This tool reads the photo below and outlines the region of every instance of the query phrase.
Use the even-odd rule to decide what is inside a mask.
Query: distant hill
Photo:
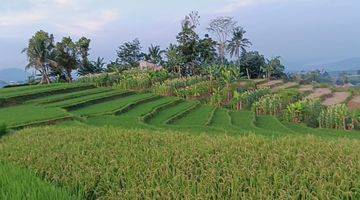
[[[311,65],[311,69],[325,69],[325,70],[330,72],[333,71],[351,71],[360,70],[360,57],[355,57],[357,58],[351,58],[337,61],[329,63],[321,64]]]
[[[10,68],[6,69],[0,69],[0,80],[2,80],[6,82],[23,82],[27,80],[27,78],[30,74],[25,71],[25,70],[17,68]]]
[[[0,88],[1,88],[7,85],[8,84],[4,81],[0,80]]]

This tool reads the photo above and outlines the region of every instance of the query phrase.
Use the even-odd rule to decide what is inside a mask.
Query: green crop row
[[[16,167],[0,162],[0,199],[11,199],[18,200],[16,199],[38,200],[55,199],[59,200],[80,199],[80,197],[75,196],[71,195],[66,191],[62,189],[55,187],[50,184],[43,181],[34,175],[35,174],[23,169]]]
[[[46,108],[41,106],[31,105],[19,105],[21,106],[17,106],[2,108],[0,110],[0,121],[4,123],[9,127],[13,127],[25,125],[30,123],[34,123],[39,121],[43,121],[45,120],[61,118],[70,116],[71,115],[64,110],[59,108]]]
[[[255,135],[239,137],[174,134],[168,131],[156,132],[151,132],[144,130],[134,130],[103,128],[88,128],[84,127],[74,128],[45,128],[27,129],[11,135],[3,137],[0,144],[0,159],[10,163],[33,170],[41,178],[47,181],[63,187],[74,194],[81,194],[86,199],[255,199],[360,199],[360,184],[359,180],[360,166],[360,142],[356,140],[341,139],[335,140],[327,140],[306,136],[283,137],[276,139],[271,139]]]

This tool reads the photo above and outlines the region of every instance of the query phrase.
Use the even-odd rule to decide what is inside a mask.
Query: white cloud
[[[222,14],[228,14],[238,10],[242,8],[259,4],[271,3],[275,3],[283,1],[287,1],[285,0],[231,0],[227,4],[216,11],[217,13]]]
[[[21,30],[24,26],[31,27],[40,27],[45,29],[51,29],[55,28],[54,32],[63,33],[73,35],[90,35],[101,30],[110,23],[115,21],[120,18],[119,12],[110,8],[102,7],[96,4],[89,3],[91,1],[79,0],[25,0],[29,3],[28,7],[16,10],[1,10],[0,15],[0,35],[4,36],[5,35],[12,32],[17,29]]]
[[[98,13],[94,13],[90,16],[85,16],[80,17],[75,20],[73,20],[62,23],[57,24],[56,26],[61,32],[66,33],[70,33],[78,36],[86,34],[91,34],[93,33],[101,30],[108,24],[119,19],[120,16],[118,12],[110,10],[103,10]]]

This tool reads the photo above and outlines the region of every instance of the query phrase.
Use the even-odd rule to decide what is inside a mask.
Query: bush
[[[5,135],[7,132],[7,127],[5,123],[0,123],[0,136]]]

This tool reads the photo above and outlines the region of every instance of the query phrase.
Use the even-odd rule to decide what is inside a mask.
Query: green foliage
[[[304,123],[312,127],[317,127],[318,125],[318,119],[322,110],[323,106],[321,104],[319,100],[304,99],[288,105],[284,112],[284,119],[287,121],[297,123]]]
[[[284,105],[280,96],[281,95],[274,94],[270,94],[262,97],[261,98],[259,101],[255,102],[252,106],[252,108],[254,112],[257,116],[262,115],[266,115],[279,116],[281,113]]]
[[[73,192],[83,194],[84,199],[120,199],[163,198],[180,199],[184,197],[206,199],[263,199],[285,199],[289,197],[303,197],[307,199],[315,199],[360,198],[358,191],[360,186],[358,180],[360,145],[358,140],[341,139],[332,141],[311,137],[289,137],[274,139],[270,139],[258,136],[249,136],[239,137],[174,134],[168,131],[156,132],[141,130],[115,129],[109,128],[87,128],[83,127],[75,128],[48,128],[27,129],[3,139],[0,148],[0,158],[12,164],[32,169],[45,180],[61,185],[66,189]]]
[[[6,124],[4,122],[0,122],[0,137],[6,134],[7,134],[8,131],[7,128]]]
[[[347,106],[343,104],[337,104],[339,105],[332,106],[322,110],[319,117],[319,126],[322,128],[343,129],[345,129],[345,130],[349,128],[349,125],[353,123],[353,119],[351,117],[349,110]]]
[[[207,96],[211,96],[209,95],[212,94],[213,90],[212,91],[211,84],[213,84],[209,81],[202,81],[188,86],[184,88],[180,88],[174,92],[175,96],[177,96],[188,99],[202,97],[203,95]]]
[[[76,196],[70,195],[68,191],[63,190],[43,181],[35,175],[35,174],[24,169],[21,169],[15,166],[14,166],[0,162],[0,199],[11,199],[18,200],[22,199],[33,200],[41,200],[54,199],[61,200],[82,199]]]
[[[123,66],[128,69],[138,67],[139,63],[143,56],[143,52],[142,54],[141,49],[142,48],[138,39],[136,39],[130,42],[126,42],[119,47],[117,51],[118,60],[117,64]]]
[[[238,110],[245,109],[249,109],[251,108],[253,103],[257,102],[260,98],[270,93],[271,92],[270,89],[266,88],[264,88],[262,89],[252,90],[246,91],[242,93],[237,93],[239,92],[235,91],[234,97],[232,101],[233,108]]]
[[[241,57],[239,66],[242,74],[246,74],[248,77],[249,78],[261,78],[262,72],[261,70],[266,64],[264,56],[259,53],[260,52],[254,51],[250,51],[252,52],[244,52]]]
[[[159,82],[155,84],[153,88],[153,92],[160,95],[167,96],[176,95],[176,91],[182,88],[188,87],[192,85],[203,81],[207,79],[206,78],[199,76],[194,76],[190,77],[185,77],[170,79],[168,79],[163,82]]]

